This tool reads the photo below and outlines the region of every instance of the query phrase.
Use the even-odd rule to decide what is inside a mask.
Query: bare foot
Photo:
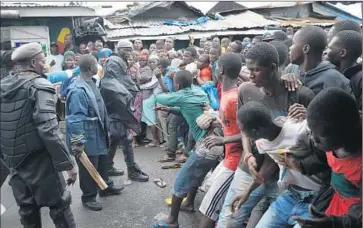
[[[194,207],[194,205],[188,204],[186,201],[182,203],[180,209],[182,211],[190,213],[194,213],[195,212]]]

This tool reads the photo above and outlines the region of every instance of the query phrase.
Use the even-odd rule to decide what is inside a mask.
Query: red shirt
[[[221,119],[223,124],[223,132],[225,137],[235,135],[240,133],[240,130],[237,124],[237,116],[238,94],[238,88],[234,88],[228,91],[223,91],[220,106],[220,111],[219,109]],[[234,143],[230,144],[225,144],[225,153],[224,166],[230,169],[235,171],[237,169],[242,153],[242,143]]]
[[[361,195],[360,190],[360,181],[362,177],[362,154],[353,157],[339,158],[335,157],[331,151],[326,153],[328,163],[332,170],[331,182],[334,189],[334,194],[331,200],[328,208],[325,213],[327,215],[342,216],[340,215],[348,214],[350,207],[356,204],[361,204],[360,199]]]
[[[200,70],[200,75],[199,73],[200,78],[204,80],[205,81],[211,81],[212,79],[212,71],[210,67],[208,67],[210,66],[206,67]]]

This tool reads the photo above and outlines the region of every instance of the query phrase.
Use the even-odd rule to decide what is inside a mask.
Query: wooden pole
[[[85,167],[91,176],[100,188],[102,190],[104,190],[108,188],[108,186],[101,176],[100,175],[93,165],[89,160],[85,152],[84,151],[80,154],[79,159],[81,162]]]

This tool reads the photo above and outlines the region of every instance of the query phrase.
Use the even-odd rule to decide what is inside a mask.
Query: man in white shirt
[[[198,55],[196,49],[193,47],[190,47],[186,48],[183,54],[183,61],[185,65],[185,70],[186,70],[192,73],[193,77],[196,77],[198,73],[197,65],[195,61]]]
[[[63,55],[59,54],[58,50],[58,46],[54,41],[50,46],[50,56],[49,54],[46,58],[47,65],[48,64],[51,66],[52,70],[52,72],[55,72],[62,71],[62,63],[64,58]]]

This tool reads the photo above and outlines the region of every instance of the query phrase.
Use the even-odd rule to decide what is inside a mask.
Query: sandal
[[[159,187],[161,188],[165,188],[167,184],[165,184],[167,183],[160,178],[156,178],[158,179],[154,179],[154,183]]]
[[[160,144],[156,144],[152,142],[148,143],[150,144],[145,145],[146,148],[152,148],[160,146],[158,145]]]
[[[181,164],[175,163],[176,164],[163,166],[160,168],[165,169],[176,169],[181,168]]]
[[[165,157],[159,160],[160,163],[173,162],[175,161],[175,157],[171,157],[167,155]]]

